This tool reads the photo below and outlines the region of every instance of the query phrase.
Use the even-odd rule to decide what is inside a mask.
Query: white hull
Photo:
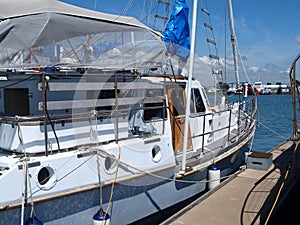
[[[111,225],[130,224],[174,207],[207,190],[208,168],[214,164],[220,168],[220,180],[237,170],[244,160],[244,151],[248,151],[248,144],[254,136],[257,110],[255,99],[244,99],[238,102],[226,102],[224,95],[215,96],[214,106],[210,102],[204,86],[190,76],[175,75],[166,56],[166,46],[155,32],[133,18],[106,14],[79,8],[54,0],[2,0],[0,4],[1,17],[0,30],[0,216],[0,225],[24,225],[34,215],[46,225],[91,225],[93,216],[102,204],[111,217]]]
[[[165,210],[189,199],[196,195],[203,193],[207,190],[207,180],[208,172],[207,167],[201,170],[178,180],[174,182],[174,176],[175,168],[173,167],[151,175],[143,175],[136,178],[125,181],[117,182],[114,187],[114,193],[110,208],[108,212],[111,217],[111,224],[114,225],[128,224],[161,212]],[[62,193],[53,194],[40,199],[35,202],[35,211],[41,221],[46,225],[68,224],[79,225],[92,225],[92,218],[99,208],[99,188],[93,186],[85,188],[79,188]],[[245,148],[229,156],[217,164],[221,169],[222,177],[227,176],[237,169],[243,161],[244,152]],[[1,218],[0,225],[11,225],[20,223],[21,210],[20,205],[13,209],[2,209],[0,213]],[[111,185],[109,184],[103,188],[104,211],[106,208],[111,189]],[[25,216],[29,219],[30,209],[30,205],[25,208]]]
[[[255,130],[249,130],[249,135],[241,139],[242,141],[233,145],[229,151],[225,151],[219,155],[203,164],[202,168],[197,168],[188,175],[176,179],[176,169],[174,164],[170,164],[153,170],[147,170],[146,174],[141,174],[134,169],[129,167],[126,163],[120,162],[118,173],[118,177],[113,187],[113,192],[112,199],[109,200],[112,187],[112,179],[115,169],[110,173],[103,171],[101,172],[103,181],[102,188],[104,209],[110,204],[108,212],[111,217],[111,224],[128,224],[163,211],[180,203],[185,201],[194,196],[203,193],[207,190],[208,168],[214,161],[221,171],[221,177],[225,177],[235,171],[243,163],[244,157],[244,151],[248,150],[247,144],[250,140]],[[88,152],[61,153],[61,156],[56,155],[48,157],[47,163],[28,163],[31,176],[31,187],[35,197],[33,198],[35,211],[38,218],[46,224],[70,224],[79,225],[81,224],[92,225],[92,216],[99,210],[100,188],[96,181],[97,179],[97,173],[92,165],[96,162],[95,153],[87,151]],[[21,196],[19,196],[19,200],[15,202],[11,202],[1,206],[0,213],[1,218],[0,225],[18,224],[21,217]],[[38,187],[37,180],[34,176],[42,167],[42,165],[51,166],[57,173],[52,185],[48,184]],[[64,170],[65,177],[59,178],[59,170],[62,170],[61,166],[54,168],[54,164],[60,161],[56,158],[60,156],[65,163]],[[28,196],[27,205],[24,211],[25,215],[25,221],[30,215],[30,204],[31,200]],[[0,191],[8,193],[11,186],[7,185]],[[101,157],[100,165],[105,163],[105,157]],[[21,176],[22,168],[17,166],[16,168]],[[90,178],[90,185],[78,186],[78,184],[87,184]],[[22,187],[22,184],[14,183],[15,187]],[[77,164],[71,163],[73,158],[78,161]],[[87,178],[84,179],[83,172]],[[137,175],[129,175],[134,174],[134,170]],[[20,188],[19,193],[23,192]]]

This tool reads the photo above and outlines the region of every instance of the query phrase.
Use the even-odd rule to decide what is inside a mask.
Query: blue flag
[[[168,22],[166,28],[163,33],[163,39],[165,43],[170,54],[179,56],[182,60],[186,61],[187,60],[189,56],[190,46],[190,33],[188,21],[188,15],[189,9],[187,5],[185,0],[176,0],[174,8],[169,21]]]

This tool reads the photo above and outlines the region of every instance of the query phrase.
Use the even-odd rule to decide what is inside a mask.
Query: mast
[[[183,149],[182,162],[181,169],[181,173],[185,174],[186,164],[186,157],[188,141],[188,137],[190,110],[191,89],[192,77],[194,60],[195,44],[196,29],[197,11],[198,0],[194,0],[193,7],[192,27],[191,32],[191,47],[190,54],[189,58],[190,58],[189,64],[188,77],[187,87],[186,108],[186,112],[184,128],[184,136]]]
[[[234,24],[233,13],[231,0],[228,0],[228,4],[229,16],[230,21],[231,39],[233,51],[234,65],[235,69],[235,73],[237,85],[238,88],[240,85],[239,75],[238,68],[238,64],[237,51],[236,38]]]

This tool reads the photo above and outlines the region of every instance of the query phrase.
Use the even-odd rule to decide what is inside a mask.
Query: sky
[[[253,83],[259,80],[265,83],[269,82],[273,84],[277,82],[285,83],[289,83],[289,70],[294,59],[300,52],[300,31],[299,18],[300,0],[294,0],[281,1],[277,0],[232,0],[236,34],[239,53],[239,72],[241,77],[241,81],[247,81]],[[201,41],[206,39],[206,33],[203,27],[203,22],[206,18],[200,10],[203,5],[209,10],[211,23],[214,28],[214,35],[215,39],[218,44],[218,53],[221,58],[228,57],[228,66],[232,60],[232,55],[229,30],[229,26],[227,11],[225,7],[226,0],[198,0],[198,17],[196,37],[196,54],[200,57],[207,55],[208,49],[207,44]],[[153,26],[154,16],[156,12],[157,0],[85,0],[60,0],[67,3],[103,12],[133,16],[145,23],[151,27]],[[189,16],[191,21],[193,4],[193,0],[186,0],[190,10]],[[170,12],[172,11],[174,0],[171,0]]]

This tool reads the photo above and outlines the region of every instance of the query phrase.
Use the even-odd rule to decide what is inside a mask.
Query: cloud
[[[255,73],[256,73],[261,69],[259,67],[253,66],[254,67],[250,67],[249,70]]]
[[[284,74],[289,74],[290,70],[290,68],[287,68],[284,70],[279,71],[279,73]]]
[[[236,24],[238,29],[248,30],[248,28],[245,17],[241,16],[239,21],[235,21],[235,25]]]
[[[261,67],[253,66],[249,68],[248,69],[249,73],[247,74],[252,78],[251,81],[254,82],[255,80],[255,78],[262,81],[264,83],[269,82],[274,83],[276,82],[289,83],[289,75],[288,77],[289,72],[289,68],[282,69],[272,63],[267,63],[265,66]]]
[[[289,82],[289,75],[288,77],[289,69],[287,66],[280,66],[273,62],[268,62],[263,65],[259,65],[259,63],[254,64],[249,62],[249,58],[247,61],[246,57],[242,56],[244,62],[244,65],[241,64],[239,58],[239,64],[238,68],[239,72],[240,82],[248,82],[253,83],[258,80],[262,81],[264,83],[268,82],[273,83],[280,82],[285,84]],[[212,74],[211,68],[212,64],[214,64],[210,58],[206,56],[196,56],[194,64],[194,74],[200,81],[202,85],[206,87],[210,87],[214,85],[211,74]],[[223,79],[218,81],[224,81],[228,83],[232,83],[235,82],[235,75],[233,59],[232,57],[227,58],[227,60],[221,57],[219,62],[221,67],[220,69],[223,70]],[[224,71],[226,67],[226,72]]]
[[[294,40],[298,43],[300,43],[300,35],[299,35],[295,37]]]

